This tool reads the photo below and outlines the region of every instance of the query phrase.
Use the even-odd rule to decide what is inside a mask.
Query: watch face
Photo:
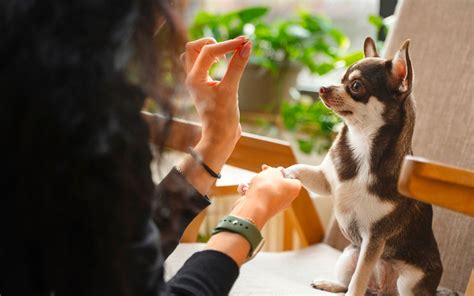
[[[247,261],[254,258],[262,248],[263,247],[265,243],[265,239],[263,237],[262,239],[255,249],[254,249],[252,254],[251,257],[249,257]]]

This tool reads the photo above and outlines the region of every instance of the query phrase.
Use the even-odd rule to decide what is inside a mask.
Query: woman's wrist
[[[209,138],[204,138],[204,135],[199,142],[194,148],[195,153],[200,157],[201,161],[213,171],[219,173],[232,152],[235,145],[223,144],[219,142],[215,143],[212,143]],[[197,191],[204,195],[209,191],[210,187],[214,184],[216,180],[195,158],[188,154],[182,160],[178,166],[189,183],[193,185]]]
[[[229,147],[224,147],[218,143],[214,144],[208,141],[201,141],[194,147],[194,151],[199,155],[204,163],[214,172],[219,173],[229,157],[232,151]]]
[[[236,233],[228,232],[221,232],[212,236],[207,243],[207,249],[218,251],[223,253],[229,256],[235,261],[238,266],[240,266],[247,260],[248,256],[251,246],[247,239],[241,235]]]
[[[215,147],[219,147],[219,149],[224,150],[228,152],[232,152],[241,135],[241,129],[240,124],[236,127],[228,127],[220,125],[210,126],[203,126],[203,128],[200,142],[204,145],[211,145]],[[229,124],[232,126],[235,124]]]
[[[197,145],[196,145],[194,150],[200,154],[203,160],[210,168],[216,172],[219,172],[230,156],[231,155],[240,136],[239,137],[232,135],[226,135],[226,133],[223,129],[220,133],[221,134],[216,136],[217,132],[210,132],[205,129],[202,134],[201,139]]]
[[[253,223],[260,230],[262,229],[269,219],[267,211],[265,207],[256,202],[251,200],[250,201],[248,197],[244,197],[242,201],[234,207],[230,213],[230,215],[238,216],[238,217],[246,219]]]

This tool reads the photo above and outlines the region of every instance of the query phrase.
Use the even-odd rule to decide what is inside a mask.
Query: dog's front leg
[[[286,177],[300,180],[303,186],[310,191],[323,195],[328,195],[332,192],[328,181],[324,173],[322,166],[314,166],[302,164],[297,164],[282,170]]]
[[[360,296],[365,295],[374,267],[376,263],[380,258],[385,246],[385,241],[383,240],[371,238],[366,239],[363,239],[359,256],[354,274],[351,279],[349,284],[348,291],[346,295],[355,296]]]

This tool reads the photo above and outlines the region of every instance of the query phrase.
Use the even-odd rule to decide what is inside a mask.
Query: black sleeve
[[[239,274],[239,268],[232,258],[223,253],[217,251],[209,250],[198,252],[191,256],[185,263],[175,276],[167,283],[164,282],[164,261],[159,250],[159,233],[154,223],[151,220],[146,227],[147,230],[143,240],[132,245],[130,249],[131,271],[134,295],[187,295],[220,296],[228,294]]]
[[[206,196],[201,195],[174,167],[170,172],[161,182],[157,187],[153,206],[154,220],[157,225],[160,233],[161,246],[164,258],[167,258],[176,247],[185,229],[194,218],[211,203]]]
[[[176,247],[187,225],[203,210],[210,204],[209,199],[198,192],[174,167],[157,187],[154,209],[154,220],[158,227],[160,234],[160,241],[162,256],[166,259]],[[177,295],[227,295],[238,276],[239,272],[238,265],[228,256],[218,251],[207,250],[195,254],[189,258],[180,270],[168,284],[167,289],[168,294]]]
[[[188,259],[178,273],[169,282],[170,290],[171,294],[180,295],[227,295],[235,282],[239,274],[239,268],[233,259],[223,253],[212,250],[208,250],[196,253]]]

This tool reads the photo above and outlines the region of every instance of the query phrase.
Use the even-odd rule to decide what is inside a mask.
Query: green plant
[[[349,44],[349,40],[343,33],[333,26],[329,19],[320,15],[314,15],[304,11],[298,12],[296,16],[283,20],[279,20],[269,23],[263,18],[269,11],[268,7],[256,6],[220,14],[215,14],[204,11],[198,13],[189,28],[190,38],[195,39],[206,36],[215,38],[218,42],[242,35],[246,35],[250,37],[254,44],[254,46],[250,62],[269,69],[276,75],[281,66],[290,63],[298,63],[304,65],[314,74],[323,75],[338,67],[342,67],[352,63],[362,58],[362,52],[357,52],[346,55],[345,51]]]
[[[310,99],[299,99],[301,100],[290,102],[283,102],[281,109],[281,114],[284,126],[295,134],[301,151],[308,154],[314,151],[317,153],[322,153],[328,150],[336,134],[335,130],[337,126],[341,121],[333,112],[323,105],[321,101],[314,102]]]
[[[389,29],[390,25],[389,23],[389,19],[385,19],[378,15],[369,15],[368,18],[369,23],[373,26],[376,32],[379,37],[382,36],[385,38],[388,34]],[[380,38],[376,38],[377,46],[380,51],[382,51],[385,42],[384,41],[379,39]]]

